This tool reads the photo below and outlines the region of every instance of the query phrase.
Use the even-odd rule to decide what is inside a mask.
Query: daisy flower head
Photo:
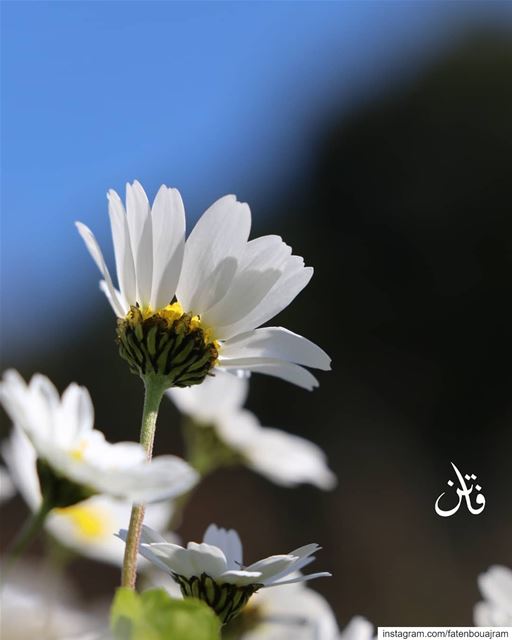
[[[3,640],[44,640],[69,638],[76,640],[87,637],[100,638],[99,632],[108,625],[107,602],[99,602],[97,606],[85,608],[71,584],[61,575],[51,569],[49,563],[35,563],[33,558],[30,563],[18,561],[16,570],[3,575],[0,586],[1,636]]]
[[[477,626],[491,627],[512,626],[512,570],[506,566],[498,565],[494,565],[478,577],[478,585],[484,600],[476,604],[474,610],[474,621]]]
[[[330,359],[324,351],[305,338],[280,327],[259,328],[285,308],[308,283],[314,271],[277,236],[272,235],[249,240],[251,217],[249,206],[230,195],[220,198],[203,214],[185,242],[185,212],[178,190],[161,186],[151,206],[141,184],[135,182],[126,186],[126,208],[115,191],[109,191],[108,198],[118,284],[115,288],[101,251],[90,229],[78,221],[77,227],[103,277],[100,285],[118,318],[117,336],[121,355],[127,360],[133,372],[143,377],[156,377],[164,387],[200,384],[213,368],[242,369],[277,376],[309,390],[319,383],[305,367],[329,370]]]
[[[255,415],[243,407],[248,394],[249,378],[218,370],[214,376],[209,376],[201,385],[187,388],[171,388],[166,393],[181,412],[192,419],[192,437],[187,438],[193,446],[196,438],[200,447],[203,438],[208,438],[208,446],[213,455],[198,457],[207,467],[216,463],[215,452],[229,461],[229,451],[232,461],[242,463],[279,485],[291,487],[303,483],[310,483],[324,490],[332,489],[337,481],[335,474],[329,469],[324,452],[316,445],[308,440],[275,428],[263,427]],[[207,469],[199,469],[203,473],[207,473]]]
[[[223,634],[229,640],[339,640],[339,631],[333,611],[327,601],[318,593],[303,583],[293,583],[275,587],[271,590],[262,590],[255,593],[248,604],[237,618],[230,623]]]
[[[156,532],[147,527],[143,527],[139,551],[145,558],[170,575],[179,584],[183,597],[195,597],[201,599],[214,609],[222,622],[226,623],[238,615],[253,594],[262,588],[301,582],[332,574],[325,572],[303,575],[295,574],[314,559],[311,555],[321,548],[315,544],[309,544],[283,555],[274,555],[256,562],[248,566],[244,566],[242,544],[236,531],[223,529],[213,524],[206,529],[202,543],[189,542],[186,548],[168,542]],[[125,541],[127,532],[121,529],[119,536]]]
[[[107,495],[94,495],[79,503],[71,506],[52,509],[44,523],[46,531],[67,548],[81,555],[97,560],[121,566],[125,546],[115,535],[120,528],[126,526],[130,519],[131,503],[113,498]],[[37,472],[37,454],[29,439],[19,427],[14,426],[8,438],[2,446],[2,453],[14,485],[31,511],[35,513],[39,510],[42,500],[41,488]],[[164,530],[173,515],[173,501],[162,501],[146,505],[145,520],[149,526],[160,531]]]
[[[63,508],[71,506],[96,494],[105,494],[112,497],[138,503],[153,502],[174,497],[187,491],[198,481],[198,475],[186,462],[174,456],[160,456],[148,463],[143,446],[132,442],[108,443],[101,432],[93,428],[94,410],[88,391],[72,382],[60,398],[58,391],[48,378],[39,374],[34,375],[28,385],[14,369],[5,373],[0,385],[0,401],[13,422],[28,438],[34,447],[37,457],[37,469],[42,496],[46,506]]]

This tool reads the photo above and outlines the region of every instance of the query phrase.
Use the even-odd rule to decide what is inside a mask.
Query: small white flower
[[[368,620],[361,616],[354,616],[344,628],[339,636],[339,640],[374,640],[376,637],[374,633],[374,627]]]
[[[479,588],[484,600],[476,604],[474,610],[474,621],[477,626],[512,626],[512,570],[504,566],[499,565],[495,565],[490,567],[487,571],[479,576],[478,581]]]
[[[112,189],[108,194],[109,208],[119,289],[115,288],[100,249],[91,231],[81,223],[76,223],[79,231],[104,278],[100,284],[118,318],[127,318],[131,308],[138,307],[145,317],[165,311],[175,314],[186,313],[195,318],[218,352],[218,359],[210,360],[208,367],[216,365],[231,369],[244,369],[276,376],[308,389],[318,385],[317,381],[305,367],[330,370],[330,358],[316,345],[304,338],[281,327],[258,328],[288,306],[309,281],[314,269],[305,266],[302,257],[291,255],[291,249],[277,236],[266,236],[248,241],[251,224],[251,213],[247,204],[238,202],[234,196],[221,197],[201,217],[185,243],[185,215],[182,201],[178,190],[161,186],[151,207],[141,185],[137,181],[126,186],[126,211],[119,196]]]
[[[79,606],[78,599],[74,593],[71,585],[49,569],[48,565],[30,566],[17,561],[15,571],[10,572],[7,582],[3,582],[0,589],[1,637],[6,640],[45,640],[56,639],[81,640],[91,634],[95,634],[108,625],[107,604],[87,610]]]
[[[94,415],[93,407],[88,390],[73,383],[66,389],[61,398],[49,379],[39,374],[34,375],[28,386],[16,371],[7,371],[0,385],[0,399],[11,419],[27,436],[37,452],[38,461],[44,463],[57,480],[62,479],[86,490],[89,494],[82,497],[88,497],[93,494],[105,494],[115,498],[139,502],[152,502],[177,496],[189,490],[198,480],[198,475],[186,462],[174,456],[161,456],[148,463],[143,446],[132,442],[108,443],[101,432],[93,429]],[[72,502],[54,506],[71,506]]]
[[[321,548],[315,544],[306,545],[287,554],[271,556],[244,567],[241,541],[236,531],[223,529],[211,524],[206,531],[202,543],[189,542],[186,548],[167,542],[156,532],[147,527],[143,527],[139,552],[146,558],[173,577],[180,586],[183,595],[197,597],[208,603],[224,623],[235,617],[245,605],[253,593],[262,588],[300,582],[331,575],[327,572],[305,575],[295,574],[313,560],[312,554]],[[126,531],[121,530],[119,534],[122,539],[126,540]]]
[[[274,587],[271,591],[263,590],[256,593],[241,614],[232,624],[240,627],[240,631],[234,636],[241,640],[337,640],[339,631],[333,611],[326,600],[318,593],[308,587],[302,582]]]
[[[304,482],[308,482],[326,490],[335,487],[336,477],[327,466],[326,457],[322,450],[310,441],[274,428],[262,427],[254,414],[242,408],[247,396],[249,383],[247,378],[218,370],[201,384],[187,388],[172,388],[166,392],[181,412],[189,416],[199,425],[214,427],[217,435],[230,449],[239,454],[247,466],[260,473],[276,483],[285,486],[293,486]]]
[[[73,506],[55,509],[51,511],[45,522],[45,529],[57,539],[60,543],[78,553],[93,559],[121,565],[125,547],[115,535],[119,529],[129,524],[132,503],[117,500],[105,495],[96,495]],[[34,448],[26,436],[18,427],[14,426],[9,438],[2,447],[2,453],[11,474],[12,479],[29,508],[35,513],[40,506],[42,498],[36,467],[37,456]],[[154,529],[162,531],[169,522],[173,512],[172,502],[164,501],[147,505],[145,512],[145,522]]]

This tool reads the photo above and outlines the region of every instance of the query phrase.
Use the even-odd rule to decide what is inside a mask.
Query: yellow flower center
[[[84,503],[65,508],[59,508],[54,510],[56,514],[66,517],[73,525],[75,532],[78,536],[90,541],[96,540],[105,536],[110,533],[108,514],[96,506],[88,505]]]
[[[119,319],[117,326],[117,339],[121,356],[129,363],[131,371],[144,379],[148,376],[157,376],[167,388],[175,386],[185,387],[200,384],[217,363],[221,345],[214,337],[212,329],[204,325],[199,316],[184,312],[182,305],[178,301],[157,310],[147,307],[132,306],[124,319]]]
[[[143,319],[145,320],[153,316],[157,316],[166,320],[169,326],[186,314],[181,304],[177,301],[158,310],[154,311],[149,305],[141,310]],[[191,315],[190,327],[193,329],[201,329],[204,335],[205,344],[213,343],[218,350],[220,348],[220,344],[216,339],[215,341],[213,330],[202,322],[199,315]]]
[[[74,449],[72,449],[69,453],[70,457],[74,460],[78,462],[79,462],[83,461],[85,453],[85,451],[87,447],[87,442],[85,441],[81,441],[79,445]]]

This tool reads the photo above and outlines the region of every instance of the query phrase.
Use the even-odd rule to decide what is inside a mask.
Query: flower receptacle
[[[158,312],[149,314],[145,313],[137,306],[132,306],[126,317],[118,320],[117,329],[117,339],[120,355],[128,362],[131,371],[144,379],[149,376],[159,379],[163,388],[192,386],[201,383],[216,363],[218,356],[218,344],[209,338],[208,333],[201,325],[197,317],[181,312],[177,302]]]
[[[85,486],[74,482],[57,473],[47,462],[42,459],[37,459],[37,473],[39,480],[43,502],[49,509],[58,508],[64,508],[72,506],[87,499],[95,494],[96,492]]]
[[[213,609],[223,624],[227,623],[238,615],[246,605],[252,595],[262,587],[262,584],[250,584],[241,586],[229,583],[218,583],[206,573],[203,573],[199,576],[193,576],[189,578],[173,573],[174,580],[179,584],[183,597],[194,597],[203,601]]]

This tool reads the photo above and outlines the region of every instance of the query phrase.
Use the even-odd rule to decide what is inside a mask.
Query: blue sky
[[[210,202],[229,191],[250,203],[255,216],[271,198],[308,171],[316,133],[330,115],[341,112],[366,94],[388,87],[455,40],[468,24],[490,10],[502,20],[512,20],[511,5],[421,2],[88,2],[4,2],[2,8],[2,309],[3,337],[12,350],[27,342],[26,327],[20,332],[20,317],[29,318],[37,310],[38,318],[56,332],[73,318],[87,318],[94,305],[102,302],[97,287],[99,276],[73,226],[77,218],[91,226],[110,259],[111,252],[105,194],[110,186],[121,191],[125,182],[138,177],[152,198],[161,182],[180,188],[192,222]]]

